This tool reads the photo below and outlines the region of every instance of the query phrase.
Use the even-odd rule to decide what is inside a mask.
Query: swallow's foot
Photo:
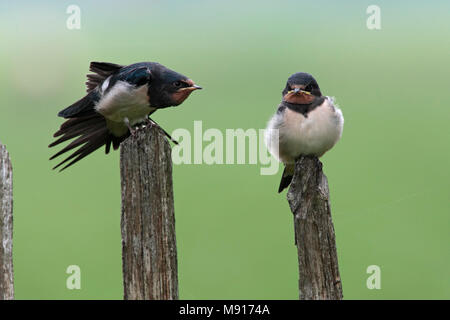
[[[135,128],[129,127],[130,135],[133,137],[135,137],[138,130],[138,128]]]
[[[134,128],[131,126],[129,121],[127,117],[126,119],[125,117],[124,122],[128,128],[132,137],[135,137],[137,132],[139,129],[139,127]]]

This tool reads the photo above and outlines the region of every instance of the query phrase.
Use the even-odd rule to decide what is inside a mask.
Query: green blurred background
[[[298,71],[308,71],[316,77],[324,94],[335,96],[346,118],[343,139],[322,160],[329,179],[341,274],[345,299],[450,299],[450,212],[449,88],[450,54],[448,2],[336,1],[131,1],[114,3],[110,1],[0,2],[0,139],[10,151],[14,169],[14,260],[16,299],[122,299],[121,258],[119,153],[105,156],[100,150],[63,173],[54,172],[48,158],[53,151],[47,148],[53,133],[62,122],[55,114],[85,94],[84,82],[90,60],[127,64],[140,61],[157,61],[192,78],[206,89],[195,93],[180,107],[157,112],[155,118],[169,132],[183,127],[193,132],[193,120],[203,120],[203,128],[263,128],[280,101],[280,94],[288,75]],[[174,185],[181,299],[296,299],[298,295],[298,276],[292,217],[284,194],[276,194],[280,175],[260,176],[258,165],[179,165],[174,167]],[[66,290],[66,267],[73,264],[81,266],[81,290]],[[381,290],[368,290],[366,268],[374,263],[382,268]],[[68,30],[66,9],[71,3],[81,7],[81,30]],[[366,9],[372,3],[381,7],[381,30],[368,30]]]

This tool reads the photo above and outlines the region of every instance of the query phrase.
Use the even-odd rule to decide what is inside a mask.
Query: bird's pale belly
[[[341,111],[327,101],[307,114],[307,118],[300,113],[287,109],[286,110],[279,128],[279,158],[285,163],[289,163],[293,162],[301,155],[314,155],[319,157],[332,148],[341,137],[343,125],[343,119]]]
[[[125,122],[125,118],[128,119],[131,126],[144,121],[152,110],[149,105],[133,104],[128,104],[124,105],[120,105],[116,106],[116,110],[107,116],[105,116],[108,120],[116,122],[121,122],[121,123]]]
[[[151,111],[156,110],[150,106],[147,93],[148,88],[146,85],[136,88],[125,83],[117,83],[110,91],[105,94],[96,106],[96,110],[108,120],[113,122],[124,123],[127,118],[131,126],[144,121]]]

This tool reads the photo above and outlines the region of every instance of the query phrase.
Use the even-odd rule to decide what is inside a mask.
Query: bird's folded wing
[[[99,95],[97,91],[91,91],[84,97],[63,110],[58,113],[58,117],[69,118],[87,116],[91,115],[95,113],[95,109],[94,109],[96,101],[99,99]]]

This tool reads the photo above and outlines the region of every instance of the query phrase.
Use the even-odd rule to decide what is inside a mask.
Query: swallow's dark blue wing
[[[150,84],[152,77],[151,72],[149,67],[145,65],[135,64],[137,65],[131,65],[123,68],[117,73],[111,76],[109,80],[107,88],[104,88],[104,94],[115,85],[118,81],[122,81],[133,85],[137,87],[141,86],[145,84]]]
[[[150,83],[151,79],[151,73],[149,68],[147,67],[140,67],[123,74],[123,79],[120,79],[136,86],[140,86],[147,83]]]

